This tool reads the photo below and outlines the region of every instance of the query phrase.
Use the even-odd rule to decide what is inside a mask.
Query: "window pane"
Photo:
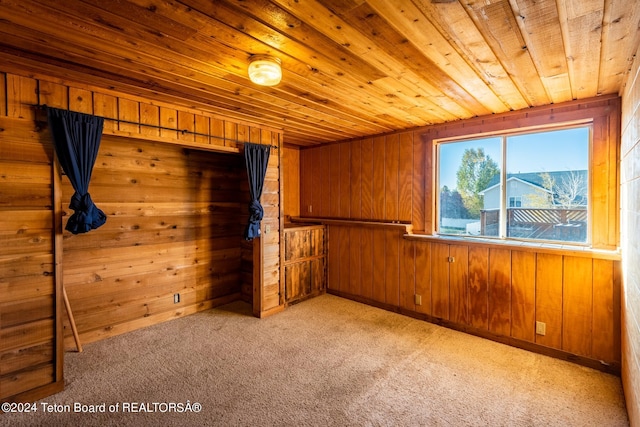
[[[589,142],[589,128],[570,129],[512,136],[507,138],[507,181],[506,188],[508,201],[514,200],[514,204],[509,203],[507,209],[507,237],[578,242],[587,242],[588,164]]]
[[[496,196],[499,204],[501,148],[501,137],[495,137],[482,139],[440,144],[438,148],[439,167],[438,171],[439,193],[439,209],[438,232],[444,234],[497,236],[499,231],[498,220],[499,216],[497,211],[488,215],[483,215],[484,205],[487,197],[484,192],[495,185],[498,194],[489,193],[489,198]]]

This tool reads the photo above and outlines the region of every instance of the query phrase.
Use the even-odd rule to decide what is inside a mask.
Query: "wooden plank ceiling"
[[[5,71],[24,70],[176,104],[221,113],[228,117],[283,129],[286,143],[305,146],[600,95],[619,93],[640,41],[640,0],[204,0],[0,0],[0,63]],[[269,54],[282,59],[284,80],[276,87],[263,88],[249,82],[246,69],[251,54]]]

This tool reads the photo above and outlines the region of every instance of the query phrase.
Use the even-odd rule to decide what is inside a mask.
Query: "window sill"
[[[406,240],[422,241],[428,241],[449,244],[462,244],[470,246],[476,246],[517,250],[540,253],[546,253],[611,260],[621,261],[621,253],[619,250],[595,249],[588,246],[582,246],[557,243],[538,243],[513,240],[504,240],[480,238],[459,237],[446,235],[412,234],[408,233],[403,236]]]

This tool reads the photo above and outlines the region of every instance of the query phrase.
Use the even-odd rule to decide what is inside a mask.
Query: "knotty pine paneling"
[[[84,341],[89,342],[164,321],[236,299],[242,293],[244,299],[251,302],[255,283],[258,299],[256,315],[261,315],[264,308],[281,305],[280,232],[282,220],[280,150],[272,150],[264,196],[268,233],[251,245],[241,238],[247,217],[248,185],[241,152],[243,146],[231,138],[281,147],[281,132],[253,124],[230,122],[226,119],[195,110],[181,109],[164,103],[82,85],[70,86],[57,80],[0,72],[0,189],[0,360],[0,400],[17,399],[26,391],[31,399],[62,389],[63,327],[70,328],[62,307],[61,292],[63,278],[56,265],[64,266],[64,279]],[[105,120],[103,142],[90,189],[97,205],[110,217],[105,226],[86,235],[74,236],[62,231],[63,217],[70,215],[67,205],[72,191],[67,179],[59,176],[53,164],[53,149],[43,112],[33,106],[44,104],[133,123]],[[181,303],[173,304],[173,293],[181,293]],[[75,346],[71,337],[67,334],[67,347]],[[192,135],[184,130],[194,130],[204,135]]]
[[[39,103],[38,88],[38,81],[32,78],[11,74],[6,74],[6,105],[7,117],[16,118],[21,118],[31,120],[35,120],[35,111],[32,106]]]
[[[118,97],[98,92],[93,92],[93,114],[108,119],[118,119],[118,114],[117,109]],[[118,122],[113,120],[105,120],[103,131],[106,133],[110,131],[112,132],[118,130]],[[161,125],[160,120],[158,120],[158,125]],[[157,136],[167,136],[160,134]],[[159,133],[160,129],[158,129]]]
[[[118,101],[118,119],[123,121],[118,123],[118,129],[125,132],[140,133],[140,125],[138,124],[140,121],[140,107],[139,103],[131,100],[119,98]],[[133,123],[126,123],[128,122],[135,122]]]
[[[53,359],[54,355],[54,348],[52,340],[50,340],[43,344],[36,345],[27,349],[19,349],[3,352],[2,361],[3,362],[0,366],[0,377],[12,372],[17,372],[31,366],[35,366],[45,364]]]
[[[225,135],[225,139],[230,141],[230,146],[232,147],[237,147],[236,140],[238,140],[238,124],[233,122],[227,121],[225,121],[225,129],[224,127]]]
[[[238,155],[198,152],[170,145],[139,140],[128,140],[104,135],[93,172],[90,192],[96,204],[108,217],[105,225],[84,235],[65,234],[63,258],[65,283],[81,339],[87,342],[95,330],[111,330],[115,325],[170,311],[178,315],[184,307],[198,304],[203,305],[212,300],[241,292],[241,235],[246,222],[247,193],[241,191],[240,184],[246,177],[242,158]],[[68,180],[63,179],[62,191],[64,204],[72,196],[73,190]],[[180,294],[180,302],[174,305],[174,294]],[[72,213],[65,208],[65,217]]]
[[[69,107],[71,110],[87,114],[93,114],[93,95],[91,91],[84,89],[68,87],[68,92],[69,97],[68,101]],[[142,113],[142,107],[141,109],[141,115]]]
[[[215,118],[211,118],[210,125],[210,129],[209,133],[212,137],[212,144],[223,144],[225,140],[225,121]],[[256,142],[260,140],[259,136],[254,136],[250,138],[250,142]]]
[[[192,113],[184,111],[178,111],[177,124],[177,128],[181,130],[187,132],[180,132],[178,135],[178,139],[182,141],[191,142],[195,142],[195,135],[191,132],[195,132],[195,115]]]
[[[276,312],[284,307],[284,272],[281,267],[284,261],[284,257],[280,250],[283,221],[283,206],[281,202],[282,174],[281,162],[282,160],[282,148],[281,134],[262,129],[259,136],[260,140],[255,142],[270,145],[281,149],[271,149],[267,169],[261,202],[264,209],[264,216],[261,226],[261,236],[259,242],[262,259],[261,271],[262,279],[256,286],[260,286],[259,295],[261,302],[261,310],[258,314],[254,303],[254,313],[261,317]]]
[[[160,126],[162,127],[160,130],[160,136],[164,138],[174,139],[178,139],[177,124],[177,119],[178,113],[175,109],[166,107],[160,107]]]
[[[213,139],[206,136],[210,134],[210,118],[199,114],[195,114],[194,129],[195,134],[192,135],[194,142],[198,144],[208,144],[210,138],[213,145]],[[249,139],[249,136],[242,134],[242,140],[245,141]]]
[[[159,126],[160,122],[160,114],[159,116],[160,107],[146,103],[142,102],[139,105],[140,113],[140,133],[152,137],[160,137],[160,129],[156,126]]]
[[[59,285],[56,281],[54,236],[53,231],[57,214],[54,207],[53,150],[51,144],[41,138],[33,121],[25,120],[21,117],[30,116],[30,110],[14,100],[16,95],[25,95],[32,102],[37,82],[31,79],[9,76],[11,101],[8,109],[3,97],[0,103],[5,114],[0,119],[0,206],[0,312],[0,400],[6,400],[23,392],[61,381],[56,363],[55,338],[58,331],[55,321]],[[6,117],[8,111],[16,117]]]
[[[620,335],[619,310],[615,305],[620,293],[620,261],[592,257],[557,254],[521,247],[495,247],[473,244],[437,242],[415,237],[406,237],[403,232],[381,226],[366,225],[329,224],[328,264],[330,279],[329,292],[425,319],[548,354],[563,354],[565,358],[581,357],[597,367],[602,360],[615,373],[620,367],[620,342],[615,337]],[[536,335],[535,321],[546,323],[546,335]],[[421,305],[415,304],[415,295],[420,295]]]
[[[42,80],[38,80],[38,97],[39,95],[38,103],[40,104],[62,109],[67,109],[69,105],[68,96],[68,87],[60,84]]]

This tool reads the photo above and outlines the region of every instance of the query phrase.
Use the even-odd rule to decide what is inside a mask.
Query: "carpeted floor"
[[[285,312],[262,320],[251,317],[249,305],[239,302],[84,346],[84,353],[67,353],[65,363],[66,391],[36,403],[37,413],[0,415],[0,425],[16,426],[454,426],[628,426],[620,379],[591,369],[514,348],[326,294],[288,308]],[[44,413],[45,407],[63,412]],[[90,409],[107,412],[87,413]]]

